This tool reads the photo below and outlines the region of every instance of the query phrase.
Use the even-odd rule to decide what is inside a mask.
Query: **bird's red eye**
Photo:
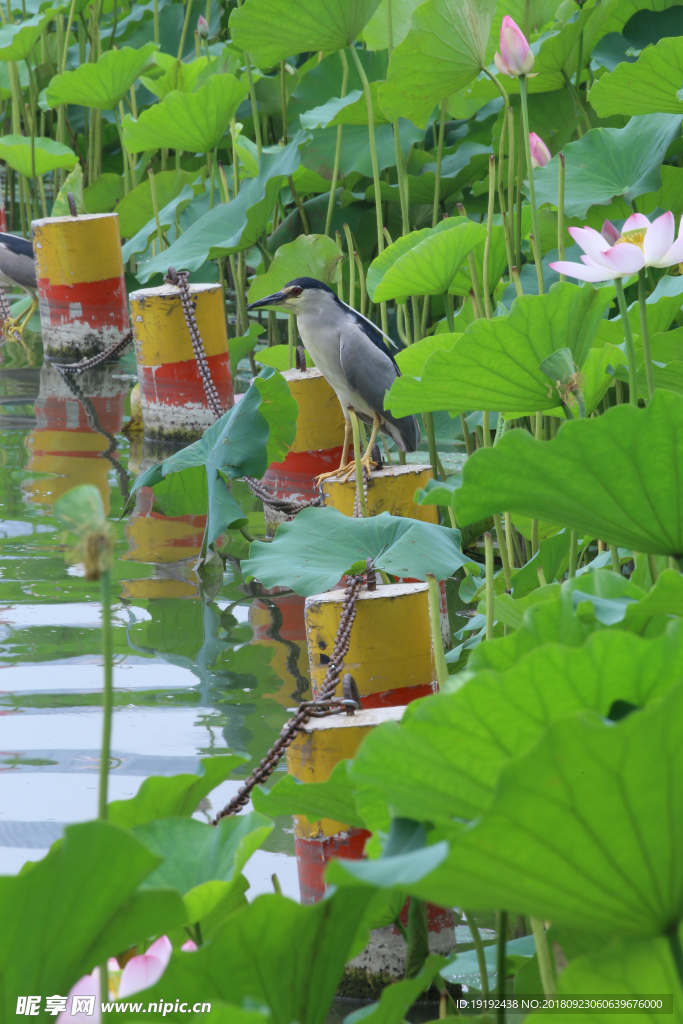
[[[296,286],[292,287],[290,291],[290,295],[296,297],[300,295],[302,291],[301,287]]]

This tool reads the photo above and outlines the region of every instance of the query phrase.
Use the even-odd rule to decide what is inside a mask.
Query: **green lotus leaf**
[[[612,72],[600,77],[589,91],[589,101],[600,117],[608,117],[614,114],[640,115],[658,113],[683,114],[683,101],[679,96],[683,75],[683,38],[662,38],[655,46],[645,48],[635,63],[622,63]]]
[[[72,150],[50,138],[36,137],[34,141],[35,174],[41,176],[59,168],[71,171],[78,162],[78,158]],[[29,178],[33,177],[33,161],[31,149],[31,139],[20,135],[7,135],[0,138],[0,159],[24,176]]]
[[[84,63],[72,71],[66,71],[52,78],[46,92],[47,103],[51,107],[70,104],[103,110],[114,110],[150,62],[152,55],[157,48],[155,43],[148,43],[139,49],[127,47],[104,51],[96,63]]]

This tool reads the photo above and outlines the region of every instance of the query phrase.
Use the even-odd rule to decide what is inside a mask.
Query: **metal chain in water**
[[[164,282],[178,287],[186,324],[188,328],[195,357],[208,403],[216,419],[220,418],[224,411],[221,406],[219,395],[212,378],[203,341],[197,325],[194,308],[188,285],[188,271],[177,272],[173,267],[169,267]]]
[[[63,373],[68,373],[81,374],[87,370],[95,368],[104,363],[118,358],[121,354],[133,341],[133,331],[129,330],[121,339],[110,346],[102,352],[91,357],[72,364],[63,364],[54,362],[50,364]]]
[[[281,758],[298,733],[312,717],[322,717],[342,711],[352,713],[361,703],[352,677],[347,674],[344,678],[344,695],[341,699],[334,696],[343,667],[343,660],[349,649],[351,629],[356,615],[356,606],[363,582],[363,575],[351,575],[346,579],[346,591],[342,605],[340,620],[331,657],[319,696],[316,700],[302,703],[293,717],[284,726],[278,739],[229,803],[216,816],[210,824],[216,825],[224,817],[236,814],[246,805],[255,786],[263,782],[272,774]]]
[[[243,478],[254,495],[273,509],[287,516],[292,517],[305,508],[314,507],[321,507],[323,500],[321,495],[305,502],[289,499],[281,499],[277,497],[260,481],[255,478],[245,476]]]

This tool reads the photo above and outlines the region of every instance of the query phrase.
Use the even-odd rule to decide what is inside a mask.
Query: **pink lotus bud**
[[[186,942],[181,945],[181,951],[190,952],[195,952],[198,948],[196,943],[192,939],[188,939]]]
[[[620,232],[609,220],[605,219],[602,226],[601,235],[610,245],[616,244],[619,240],[621,236]]]
[[[534,65],[534,57],[526,38],[512,18],[506,15],[502,21],[500,37],[500,53],[496,52],[494,59],[496,66],[500,72],[511,77],[519,77],[530,73]]]
[[[535,132],[531,132],[529,136],[531,160],[532,168],[544,167],[551,159],[551,154],[548,148],[541,138]]]
[[[197,33],[201,39],[207,40],[209,36],[209,25],[206,19],[201,15],[200,15],[197,22]]]

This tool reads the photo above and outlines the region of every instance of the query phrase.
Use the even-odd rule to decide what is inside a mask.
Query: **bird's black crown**
[[[331,288],[319,280],[309,277],[300,277],[290,281],[285,285],[285,289],[288,289],[292,287],[298,287],[304,290],[311,290],[315,289],[334,294]]]

